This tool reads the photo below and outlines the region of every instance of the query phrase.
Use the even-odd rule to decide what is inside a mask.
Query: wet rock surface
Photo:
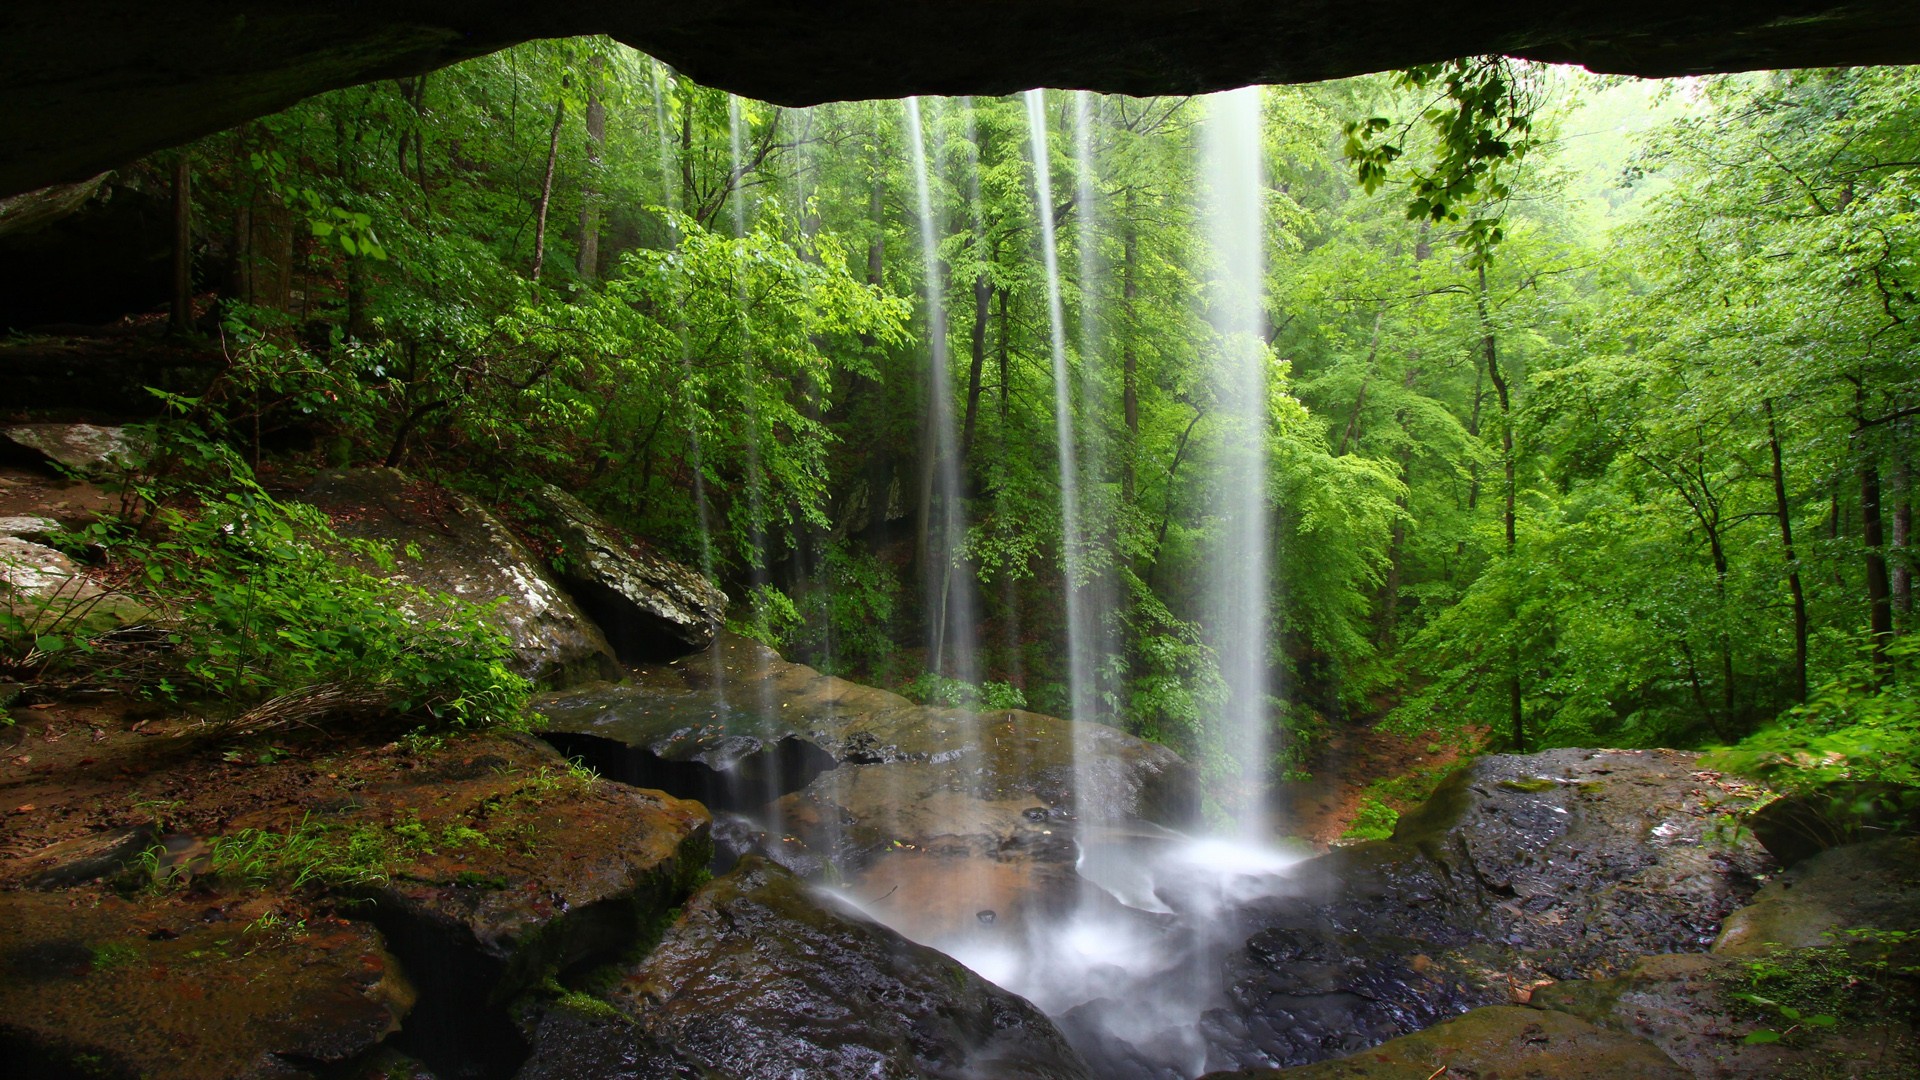
[[[806,876],[832,872],[857,896],[886,898],[888,922],[926,941],[944,930],[971,928],[982,910],[1013,923],[1072,907],[1091,892],[1076,871],[1075,837],[1082,825],[1191,824],[1198,816],[1197,782],[1192,769],[1173,752],[1100,725],[1082,725],[1016,709],[981,713],[916,705],[901,696],[821,674],[743,638],[724,633],[710,653],[637,670],[631,682],[547,695],[536,704],[551,722],[547,740],[614,779],[673,792],[757,817],[761,831],[735,830],[728,857],[755,850]],[[1076,790],[1075,739],[1091,752],[1092,782]]]
[[[1712,949],[1721,956],[1759,957],[1779,947],[1804,948],[1835,944],[1851,928],[1871,928],[1899,931],[1920,930],[1920,837],[1901,837],[1829,849],[1786,870],[1757,893],[1750,904],[1729,917]]]
[[[1831,848],[1894,836],[1920,834],[1920,788],[1888,783],[1836,781],[1805,791],[1791,792],[1756,808],[1744,820],[1759,841],[1782,866],[1790,867]]]
[[[613,674],[613,652],[599,629],[548,576],[538,562],[501,522],[472,499],[432,484],[416,481],[395,470],[382,468],[326,473],[303,496],[326,513],[340,536],[392,543],[395,563],[392,579],[482,605],[499,601],[484,617],[509,636],[518,672],[540,682],[557,686]]]
[[[1281,1070],[1250,1070],[1209,1074],[1207,1080],[1429,1080],[1435,1077],[1549,1077],[1561,1080],[1684,1080],[1692,1075],[1651,1043],[1635,1036],[1603,1028],[1565,1014],[1510,1006],[1493,1006],[1475,1010],[1424,1031],[1394,1039],[1347,1058]]]
[[[1742,960],[1706,954],[1648,956],[1624,974],[1606,980],[1562,982],[1535,992],[1532,1003],[1614,1030],[1648,1039],[1700,1080],[1742,1080],[1753,1077],[1814,1075],[1886,1077],[1920,1075],[1920,1042],[1916,1042],[1909,1005],[1907,1018],[1890,1017],[1881,1011],[1888,1002],[1862,1002],[1874,1015],[1855,1015],[1829,1029],[1807,1028],[1772,1043],[1747,1043],[1747,1037],[1757,1031],[1793,1027],[1786,1019],[1738,995],[1781,992],[1755,979],[1753,970]]]
[[[727,597],[699,572],[620,540],[601,519],[576,499],[550,484],[534,500],[559,543],[551,564],[564,586],[602,628],[621,662],[638,663],[667,660],[710,647],[725,615]]]
[[[0,1050],[13,1076],[80,1076],[194,1080],[215,1077],[280,1078],[317,1077],[370,1051],[398,1027],[413,1005],[413,991],[371,926],[335,919],[289,927],[259,922],[271,909],[270,899],[216,902],[175,898],[79,900],[63,894],[0,892]]]
[[[1359,1049],[1368,1042],[1411,1032],[1464,1009],[1516,1000],[1543,980],[1610,976],[1648,953],[1706,949],[1726,916],[1751,897],[1768,859],[1755,842],[1722,829],[1721,816],[1750,802],[1740,787],[1696,767],[1696,755],[1664,751],[1555,750],[1528,756],[1486,756],[1447,779],[1425,806],[1403,818],[1392,839],[1343,849],[1295,868],[1290,895],[1270,897],[1239,910],[1245,943],[1225,956],[1226,1002],[1204,1018],[1210,1068],[1299,1065]]]
[[[1090,1075],[1052,1023],[1031,1004],[986,982],[952,959],[813,892],[793,874],[763,859],[747,859],[737,870],[702,889],[644,964],[624,972],[607,998],[649,1034],[700,1066],[735,1080],[770,1080],[795,1076],[830,1078],[901,1077],[1066,1080]]]
[[[374,903],[361,915],[380,928],[421,989],[421,1007],[397,1045],[427,1061],[443,1079],[502,1076],[527,1052],[508,1018],[511,999],[555,970],[629,948],[647,926],[685,897],[711,857],[705,808],[669,796],[555,772],[551,752],[531,740],[492,739],[482,747],[443,755],[400,776],[359,786],[340,813],[399,823],[406,835],[424,837],[384,882],[363,891]]]

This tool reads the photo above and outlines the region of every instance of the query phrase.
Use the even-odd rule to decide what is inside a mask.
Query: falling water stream
[[[1116,646],[1105,630],[1114,605],[1101,525],[1082,497],[1105,484],[1094,418],[1105,414],[1097,299],[1103,287],[1095,226],[1098,169],[1093,103],[1085,94],[1074,100],[1079,315],[1077,359],[1071,354],[1056,223],[1046,94],[1026,94],[1035,207],[1043,263],[1058,465],[1074,787],[1069,805],[1036,811],[1073,835],[1060,869],[1072,880],[1066,904],[1034,906],[1015,919],[972,909],[971,898],[1001,887],[988,879],[1005,853],[980,848],[974,836],[943,837],[952,853],[887,851],[841,896],[1031,1001],[1055,1018],[1104,1078],[1192,1078],[1214,1066],[1202,1029],[1205,1012],[1221,1004],[1221,964],[1231,947],[1235,907],[1288,889],[1287,870],[1301,856],[1265,846],[1272,829],[1258,797],[1267,755],[1267,531],[1264,457],[1265,383],[1259,91],[1249,89],[1209,99],[1200,170],[1212,270],[1207,277],[1208,343],[1218,363],[1211,414],[1213,515],[1219,536],[1203,559],[1201,622],[1228,686],[1211,775],[1233,772],[1232,789],[1212,791],[1236,822],[1225,837],[1191,837],[1123,818],[1111,788],[1126,771],[1100,725],[1097,672]],[[935,190],[941,148],[933,103],[907,99],[903,123],[913,176],[928,339],[924,491],[930,669],[977,682],[978,623],[961,556],[965,522]],[[977,809],[991,806],[993,774],[1007,759],[992,746],[994,717],[964,714],[939,721],[956,725],[965,749],[924,763],[952,765],[951,779]],[[894,873],[935,877],[937,891],[958,914],[910,910],[868,887]],[[742,179],[744,125],[737,100],[729,109],[733,178]],[[748,439],[748,497],[762,499],[760,463]],[[742,281],[744,378],[756,378]],[[748,706],[770,721],[772,680],[756,672],[762,699]],[[874,777],[889,786],[887,805],[908,812],[892,769]],[[746,235],[745,202],[736,188],[732,208],[735,237]],[[655,82],[665,168],[667,111]],[[971,154],[980,154],[970,109],[965,118]],[[975,231],[982,230],[977,192],[968,208]],[[764,820],[770,837],[784,834],[779,820]],[[762,506],[751,505],[756,543]],[[763,551],[753,580],[765,581]]]
[[[1211,95],[1203,132],[1202,161],[1207,232],[1215,264],[1208,281],[1208,315],[1216,343],[1214,383],[1220,431],[1213,511],[1221,523],[1206,558],[1204,635],[1218,659],[1227,694],[1221,730],[1224,756],[1238,768],[1233,812],[1242,838],[1256,841],[1270,834],[1263,795],[1268,760],[1268,528],[1266,480],[1267,393],[1263,295],[1265,274],[1262,193],[1260,88],[1252,87]]]
[[[1194,1077],[1212,1067],[1201,1018],[1221,1001],[1221,963],[1231,947],[1235,907],[1288,889],[1287,871],[1302,855],[1266,846],[1268,822],[1251,810],[1264,762],[1266,571],[1264,555],[1264,341],[1260,340],[1261,222],[1258,91],[1217,96],[1209,113],[1202,170],[1209,195],[1205,211],[1217,269],[1210,279],[1209,317],[1220,356],[1219,513],[1226,526],[1205,584],[1209,641],[1220,656],[1231,694],[1221,756],[1235,763],[1241,789],[1222,800],[1240,810],[1231,836],[1197,838],[1106,816],[1115,804],[1103,788],[1122,773],[1121,763],[1102,759],[1094,675],[1106,649],[1097,573],[1090,573],[1082,491],[1100,481],[1098,455],[1077,453],[1098,441],[1076,430],[1075,415],[1098,415],[1098,334],[1088,297],[1099,292],[1094,232],[1089,224],[1095,191],[1089,102],[1076,101],[1081,307],[1079,374],[1070,362],[1053,199],[1045,93],[1026,94],[1035,200],[1044,266],[1059,467],[1069,677],[1073,716],[1077,902],[1011,926],[957,925],[934,926],[882,904],[870,913],[952,955],[988,979],[1022,995],[1056,1018],[1104,1077]],[[907,106],[936,374],[946,369],[937,250],[917,100]],[[939,391],[930,400],[931,423],[951,425],[950,404]]]

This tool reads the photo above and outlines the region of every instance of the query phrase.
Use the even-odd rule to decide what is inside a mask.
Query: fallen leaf
[[[38,808],[33,804],[29,803],[20,805],[14,809],[13,813],[20,814],[32,812]]]

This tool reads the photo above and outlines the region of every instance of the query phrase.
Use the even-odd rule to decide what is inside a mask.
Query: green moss
[[[109,942],[91,948],[90,968],[94,971],[106,971],[131,964],[139,959],[140,952],[134,945],[124,942]]]
[[[1543,777],[1535,777],[1522,780],[1505,780],[1498,782],[1497,786],[1509,790],[1527,793],[1539,793],[1551,790],[1559,786],[1558,782],[1552,779]]]

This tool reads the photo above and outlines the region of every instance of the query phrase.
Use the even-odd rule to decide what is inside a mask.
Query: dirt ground
[[[1311,765],[1312,778],[1282,785],[1276,797],[1288,832],[1324,850],[1333,845],[1352,823],[1372,783],[1427,770],[1447,770],[1469,757],[1457,743],[1426,733],[1414,738],[1380,731],[1372,721],[1333,729]]]

